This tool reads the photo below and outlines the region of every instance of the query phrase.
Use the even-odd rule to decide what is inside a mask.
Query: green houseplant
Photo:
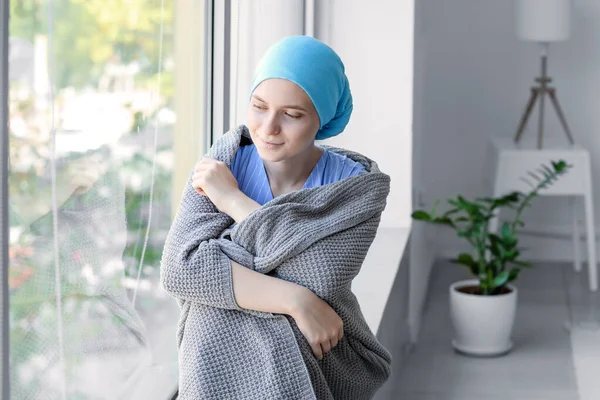
[[[455,283],[450,288],[450,305],[455,334],[453,345],[460,352],[475,355],[497,355],[506,353],[513,347],[510,338],[515,314],[517,290],[511,283],[517,279],[522,268],[531,267],[530,263],[522,260],[519,248],[519,229],[525,226],[520,216],[540,191],[550,186],[572,167],[563,160],[551,161],[549,166],[543,164],[535,171],[528,171],[522,180],[532,188],[529,192],[515,191],[499,197],[484,197],[468,200],[460,195],[447,201],[451,207],[443,213],[438,213],[436,209],[440,200],[436,201],[430,211],[420,209],[413,212],[411,217],[415,220],[449,227],[455,231],[458,237],[467,241],[471,248],[471,252],[463,252],[451,261],[466,267],[474,279]],[[502,208],[514,210],[513,218],[503,222],[499,230],[493,229],[491,222]]]

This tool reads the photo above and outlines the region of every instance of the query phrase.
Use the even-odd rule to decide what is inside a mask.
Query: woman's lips
[[[265,141],[261,139],[261,140],[266,147],[271,149],[272,148],[276,148],[284,144],[282,143],[277,143]]]

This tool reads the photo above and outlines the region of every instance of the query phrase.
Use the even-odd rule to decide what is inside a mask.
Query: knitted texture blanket
[[[366,323],[357,300],[351,290],[351,282],[358,273],[376,233],[389,191],[389,176],[379,171],[376,163],[357,153],[327,146],[331,150],[345,155],[363,164],[367,173],[331,184],[293,192],[280,196],[260,207],[237,225],[228,215],[218,211],[209,199],[198,194],[188,181],[164,247],[160,273],[162,287],[179,302],[181,313],[177,336],[179,352],[179,400],[235,399],[354,400],[370,399],[389,376],[391,369],[391,355],[377,340]],[[344,338],[321,360],[317,359],[292,317],[243,309],[235,302],[230,260],[258,272],[296,283],[308,288],[328,303],[344,321]],[[247,128],[242,125],[224,135],[213,145],[208,156],[230,165],[239,146],[252,142]]]

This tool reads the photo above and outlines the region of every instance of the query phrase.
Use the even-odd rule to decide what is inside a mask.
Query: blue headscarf
[[[253,80],[250,97],[259,84],[265,80],[275,78],[281,78],[293,82],[303,89],[312,101],[320,119],[320,127],[316,136],[317,141],[335,136],[343,131],[349,120],[353,109],[352,98],[343,63],[335,51],[321,41],[308,36],[290,36],[281,40],[269,48],[259,63]]]

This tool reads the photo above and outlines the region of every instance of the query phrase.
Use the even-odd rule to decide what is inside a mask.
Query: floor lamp
[[[542,148],[544,105],[545,96],[548,95],[551,102],[554,107],[565,133],[572,146],[574,141],[556,95],[556,89],[548,85],[552,79],[547,76],[547,63],[549,43],[566,40],[570,34],[571,0],[516,0],[515,6],[516,16],[516,33],[520,40],[538,42],[541,47],[541,76],[535,79],[537,85],[531,88],[531,94],[514,139],[515,144],[519,142],[537,99],[539,103],[538,149]]]

